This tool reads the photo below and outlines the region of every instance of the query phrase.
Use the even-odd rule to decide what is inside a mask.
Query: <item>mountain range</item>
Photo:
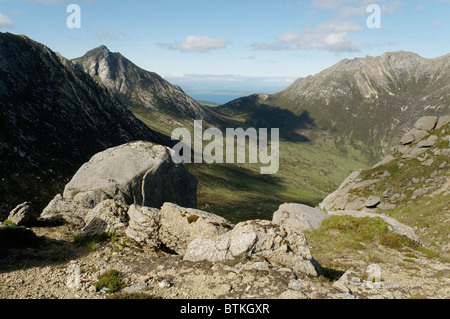
[[[427,115],[439,116],[449,114],[450,110],[450,54],[434,59],[427,59],[410,52],[399,51],[386,53],[378,57],[369,57],[345,60],[315,75],[299,79],[286,89],[276,94],[257,94],[232,101],[217,109],[222,113],[244,116],[249,125],[277,127],[281,124],[281,134],[288,138],[298,137],[320,143],[331,141],[344,155],[355,156],[368,163],[374,163],[387,153],[392,146],[397,144],[407,128],[411,127],[418,118]]]
[[[281,201],[305,202],[312,205],[319,203],[325,196],[341,183],[343,178],[356,169],[369,167],[380,160],[389,150],[420,117],[428,115],[439,116],[448,114],[450,109],[450,54],[436,59],[426,59],[409,52],[388,52],[381,56],[345,60],[315,75],[299,79],[284,91],[274,94],[256,94],[238,99],[216,108],[208,108],[185,94],[181,88],[168,82],[156,73],[143,70],[119,53],[114,53],[104,46],[93,49],[80,58],[68,60],[45,46],[26,37],[0,32],[0,104],[3,124],[0,130],[1,179],[0,188],[2,207],[8,208],[30,199],[38,206],[45,203],[57,193],[79,167],[93,155],[107,148],[135,140],[145,140],[165,145],[174,145],[169,137],[171,130],[182,125],[192,125],[192,120],[203,119],[205,124],[221,127],[279,127],[282,139],[280,147],[280,172],[275,176],[261,177],[252,165],[199,165],[189,167],[199,182],[199,206],[212,205],[219,211],[230,212],[236,204],[241,208],[272,212]],[[258,206],[266,200],[271,202],[268,208]]]

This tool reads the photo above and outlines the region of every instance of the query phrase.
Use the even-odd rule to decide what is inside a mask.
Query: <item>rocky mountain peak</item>
[[[83,69],[97,81],[105,86],[125,104],[129,107],[136,107],[158,112],[164,113],[177,118],[201,119],[209,121],[214,121],[215,116],[208,108],[201,105],[196,101],[184,93],[180,87],[173,85],[154,72],[147,71],[139,67],[119,53],[113,53],[105,46],[103,45],[88,52],[82,57],[72,60],[77,64],[81,65]]]

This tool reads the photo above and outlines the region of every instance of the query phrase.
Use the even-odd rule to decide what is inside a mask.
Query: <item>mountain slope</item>
[[[185,119],[202,119],[209,122],[215,119],[214,114],[206,107],[194,100],[183,92],[181,88],[171,84],[155,73],[144,70],[134,64],[119,53],[111,53],[106,46],[101,46],[88,52],[82,57],[72,60],[76,63],[82,66],[86,72],[104,85],[120,98],[129,108],[134,107],[141,108],[166,114],[176,118]]]
[[[60,189],[80,166],[96,153],[110,147],[136,140],[145,140],[167,145],[171,143],[169,138],[150,129],[134,117],[132,113],[103,87],[99,85],[79,67],[43,45],[33,41],[25,36],[19,36],[7,33],[0,33],[0,111],[2,122],[0,129],[0,163],[2,167],[0,185],[0,204],[8,208],[28,199],[38,206],[43,205]]]
[[[450,249],[448,242],[448,236],[450,209],[450,167],[449,163],[450,151],[450,116],[442,116],[436,124],[432,117],[427,117],[431,124],[427,128],[420,124],[424,119],[419,120],[413,129],[406,134],[401,143],[393,148],[387,157],[370,169],[355,171],[345,180],[337,190],[325,198],[320,207],[328,211],[362,211],[388,215],[409,226],[414,228],[421,239],[428,247],[442,255],[449,257]],[[410,132],[416,136],[410,138]]]
[[[450,54],[436,59],[425,59],[413,53],[401,51],[386,53],[381,56],[349,60],[344,60],[316,75],[299,79],[284,91],[271,95],[261,94],[236,100],[218,108],[221,113],[238,112],[249,113],[248,122],[267,122],[272,125],[278,125],[272,118],[282,112],[287,113],[288,125],[280,128],[287,133],[295,132],[317,141],[331,140],[346,153],[355,150],[363,151],[366,162],[376,162],[391,146],[396,144],[407,128],[412,126],[417,118],[427,115],[446,115],[450,110]],[[261,107],[265,112],[260,112]]]

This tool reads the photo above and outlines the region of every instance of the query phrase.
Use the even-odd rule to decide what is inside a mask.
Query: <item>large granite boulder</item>
[[[197,182],[184,166],[176,164],[172,161],[172,150],[166,147],[148,142],[138,141],[112,148],[97,154],[82,166],[66,186],[63,195],[64,199],[73,199],[78,193],[93,192],[99,197],[107,196],[130,205],[134,204],[143,206],[159,208],[166,202],[172,202],[187,207],[196,208],[196,194]]]
[[[159,208],[166,202],[176,203],[182,206],[195,208],[197,204],[196,192],[197,188],[197,182],[183,164],[175,164],[172,160],[172,150],[166,147],[148,142],[138,141],[112,148],[97,154],[88,162],[81,167],[66,186],[63,195],[57,195],[42,212],[40,219],[46,221],[66,222],[83,227],[87,224],[85,218],[90,211],[105,200],[111,200],[124,206],[135,205]]]

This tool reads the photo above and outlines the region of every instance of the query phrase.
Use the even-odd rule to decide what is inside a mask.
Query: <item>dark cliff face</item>
[[[315,75],[299,79],[284,91],[271,95],[261,95],[240,99],[229,103],[218,110],[234,112],[241,110],[248,113],[246,108],[250,108],[252,113],[258,115],[257,109],[270,107],[273,113],[277,111],[291,112],[291,119],[301,116],[309,119],[309,126],[294,123],[299,130],[313,141],[323,136],[323,132],[336,143],[338,148],[344,145],[363,152],[367,161],[374,163],[384,155],[392,146],[396,144],[408,128],[420,117],[429,115],[438,116],[447,115],[450,111],[450,55],[434,59],[425,59],[413,53],[400,51],[386,53],[378,57],[369,57],[343,61]]]
[[[83,57],[72,60],[84,68],[84,70],[99,82],[105,86],[129,107],[140,107],[152,111],[160,112],[176,118],[187,119],[204,120],[210,122],[214,122],[215,116],[213,112],[187,95],[177,86],[171,84],[156,73],[147,71],[140,68],[127,59],[119,53],[112,53],[105,46],[101,46],[86,53]]]
[[[9,209],[14,205],[29,199],[39,208],[58,192],[77,169],[94,154],[108,148],[136,140],[145,140],[166,145],[170,144],[170,139],[161,134],[151,130],[136,118],[122,103],[103,87],[98,84],[78,66],[41,44],[35,42],[24,36],[0,33],[0,112],[2,124],[0,128],[0,205]]]

